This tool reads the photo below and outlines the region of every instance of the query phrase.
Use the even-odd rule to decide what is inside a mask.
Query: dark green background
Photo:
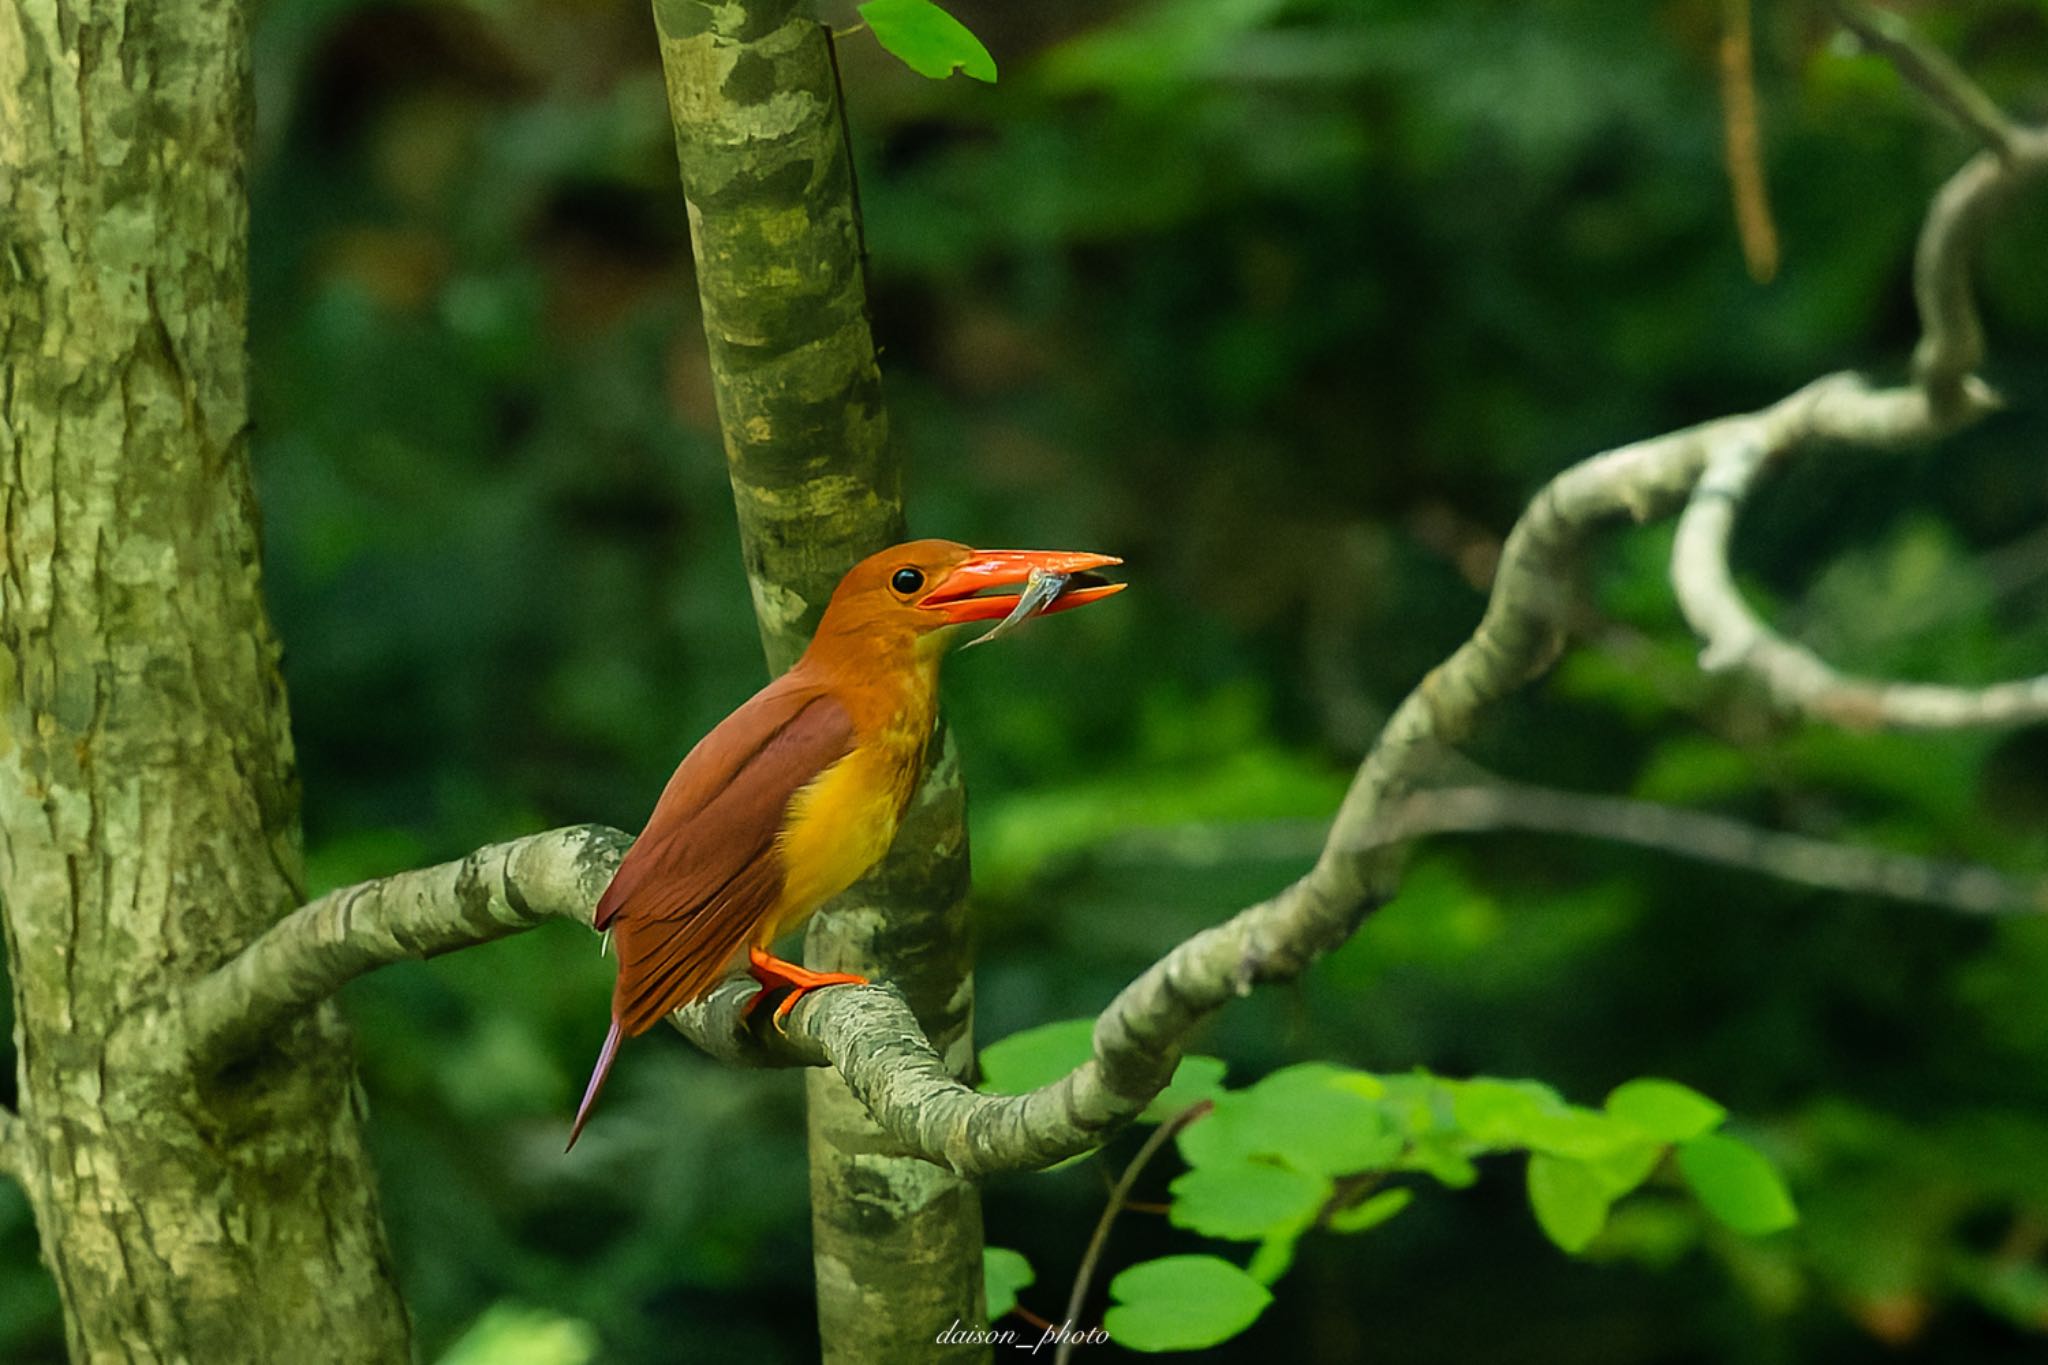
[[[918,534],[1123,554],[1127,594],[954,662],[947,687],[973,794],[982,1038],[1089,1012],[1173,941],[1297,875],[1380,716],[1472,627],[1497,541],[1543,478],[1597,449],[1764,402],[1848,364],[1896,378],[1913,343],[1909,259],[1925,197],[1970,151],[1876,62],[1846,53],[1808,6],[1758,0],[1759,77],[1784,270],[1760,287],[1742,269],[1721,162],[1714,0],[1171,0],[1154,5],[959,3],[1003,68],[999,86],[919,80],[858,34],[841,42],[887,386]],[[687,745],[764,677],[738,563],[650,19],[640,7],[557,0],[399,5],[273,0],[260,11],[253,330],[269,595],[286,643],[316,891],[575,820],[636,827]],[[1585,1103],[1631,1075],[1670,1075],[1717,1097],[1787,1172],[1806,1217],[1793,1233],[1745,1244],[1652,1192],[1581,1262],[1551,1249],[1529,1218],[1516,1161],[1363,1237],[1314,1239],[1234,1358],[1396,1362],[1991,1361],[2039,1358],[2048,1301],[2048,927],[1824,894],[1613,848],[1496,835],[1423,847],[1404,896],[1303,984],[1237,1005],[1201,1041],[1247,1080],[1292,1059],[1543,1078]],[[431,964],[390,969],[350,989],[394,1249],[430,1362],[496,1304],[578,1321],[551,1339],[510,1325],[466,1364],[600,1361],[813,1359],[799,1078],[722,1071],[664,1035],[634,1044],[575,1158],[559,1147],[603,1024],[611,965],[564,926]],[[1774,717],[1741,684],[1701,678],[1663,579],[1668,527],[1616,537],[1591,559],[1582,650],[1482,727],[1474,756],[1527,781],[1674,801],[1779,827],[2037,873],[2048,865],[2048,737],[1847,735]],[[1812,460],[1767,487],[1737,540],[1744,579],[1777,620],[1848,667],[1969,683],[2048,669],[2048,264],[2038,195],[1991,246],[1992,375],[2013,409],[1937,452]],[[1103,1198],[1102,1163],[989,1183],[988,1234],[1039,1268],[1026,1305],[1055,1315]],[[2035,0],[1928,7],[1927,28],[2017,111],[2048,114],[2048,10]],[[21,1201],[0,1190],[0,1357],[56,1360],[61,1338]],[[1200,1244],[1136,1213],[1120,1224],[1108,1266]]]

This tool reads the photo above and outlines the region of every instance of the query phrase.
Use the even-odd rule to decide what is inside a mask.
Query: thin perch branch
[[[1507,829],[1585,837],[1632,845],[1767,875],[1785,881],[1849,894],[1877,896],[1934,905],[1972,914],[2048,914],[2048,881],[2025,882],[1981,865],[1947,862],[1759,828],[1729,817],[1632,799],[1596,796],[1512,783],[1426,790],[1413,795],[1395,817],[1396,837],[1415,837],[1426,833],[1479,832]]]
[[[1183,1128],[1207,1115],[1214,1107],[1211,1100],[1201,1100],[1160,1123],[1140,1148],[1112,1188],[1073,1280],[1061,1325],[1069,1331],[1062,1337],[1052,1365],[1068,1365],[1078,1338],[1072,1331],[1079,1320],[1097,1267],[1119,1213],[1132,1205],[1129,1196],[1139,1176],[1152,1160]]]
[[[1977,248],[1989,224],[2019,190],[2048,173],[2048,129],[2017,130],[2004,152],[1979,152],[1940,189],[1931,207],[1916,248],[1914,293],[1924,332],[1913,356],[1914,375],[1941,408],[1951,413],[1972,401],[1973,376],[1985,357],[1985,338],[1970,279]]]
[[[1631,798],[1601,796],[1496,779],[1466,785],[1422,788],[1407,797],[1376,837],[1389,842],[1443,834],[1519,831],[1577,837],[1636,847],[1827,890],[1924,904],[1969,914],[2048,914],[2048,879],[2023,880],[1979,864],[1939,860],[1758,827],[1732,817]],[[1226,826],[1196,825],[1134,831],[1114,840],[1099,852],[1133,860],[1174,859],[1200,864],[1224,856],[1280,859],[1311,855],[1323,842],[1324,825],[1312,820],[1285,820]]]
[[[2008,195],[2048,166],[2048,130],[2020,128],[1955,64],[1898,15],[1859,0],[1829,0],[1836,18],[1868,47],[1886,57],[1900,74],[1986,147],[1943,188],[1929,214],[1917,252],[1915,290],[1924,333],[1914,357],[1915,375],[1945,410],[1962,402],[1962,389],[1984,358],[1984,339],[1969,282],[1969,269],[1983,225]]]
[[[1723,0],[1723,30],[1718,53],[1718,70],[1723,117],[1724,161],[1730,184],[1740,242],[1750,275],[1759,285],[1771,282],[1780,265],[1780,243],[1771,208],[1763,156],[1761,125],[1755,70],[1751,0]]]
[[[2016,132],[2004,113],[1942,50],[1926,41],[1903,17],[1860,0],[1831,0],[1830,7],[1838,20],[1868,48],[1885,57],[1904,78],[1993,152],[2004,154],[2010,147]]]

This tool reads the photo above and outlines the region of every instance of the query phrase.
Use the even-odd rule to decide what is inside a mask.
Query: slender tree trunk
[[[752,591],[771,668],[784,669],[799,653],[838,578],[855,560],[903,537],[900,465],[891,453],[864,291],[862,246],[830,38],[793,0],[654,0],[717,397]],[[982,1348],[940,1347],[933,1338],[956,1321],[971,1326],[984,1318],[979,1199],[973,1186],[899,1150],[830,1069],[809,1077],[813,1219],[821,1333],[827,1362],[889,1364],[984,1357]],[[919,795],[885,866],[812,922],[805,955],[813,967],[857,971],[901,988],[935,1046],[965,1075],[971,1065],[971,965],[964,924],[968,872],[963,790],[950,740],[940,733]]]
[[[165,1003],[167,990],[216,964],[302,896],[296,779],[275,642],[263,610],[246,444],[246,157],[249,109],[244,9],[223,0],[9,0],[0,14],[0,496],[0,895],[15,1005],[24,1175],[77,1360],[190,1362],[405,1361],[408,1327],[389,1273],[348,1042],[332,1006],[319,1009],[226,1077],[192,1076]]]

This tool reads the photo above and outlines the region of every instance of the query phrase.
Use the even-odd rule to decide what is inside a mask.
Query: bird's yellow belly
[[[755,940],[763,948],[802,921],[823,902],[839,894],[881,860],[891,844],[921,766],[923,745],[920,738],[915,744],[865,744],[827,769],[793,797],[778,845],[784,869],[784,887],[773,913],[763,922]]]

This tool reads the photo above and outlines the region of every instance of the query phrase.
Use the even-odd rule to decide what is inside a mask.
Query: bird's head
[[[907,632],[922,645],[950,642],[948,627],[1002,620],[1016,608],[1033,572],[1068,575],[1066,589],[1040,609],[1044,614],[1067,610],[1114,595],[1126,585],[1103,579],[1093,571],[1122,563],[1117,557],[1082,552],[1031,550],[979,550],[951,541],[932,539],[904,543],[867,557],[847,573],[833,595],[820,630]]]

